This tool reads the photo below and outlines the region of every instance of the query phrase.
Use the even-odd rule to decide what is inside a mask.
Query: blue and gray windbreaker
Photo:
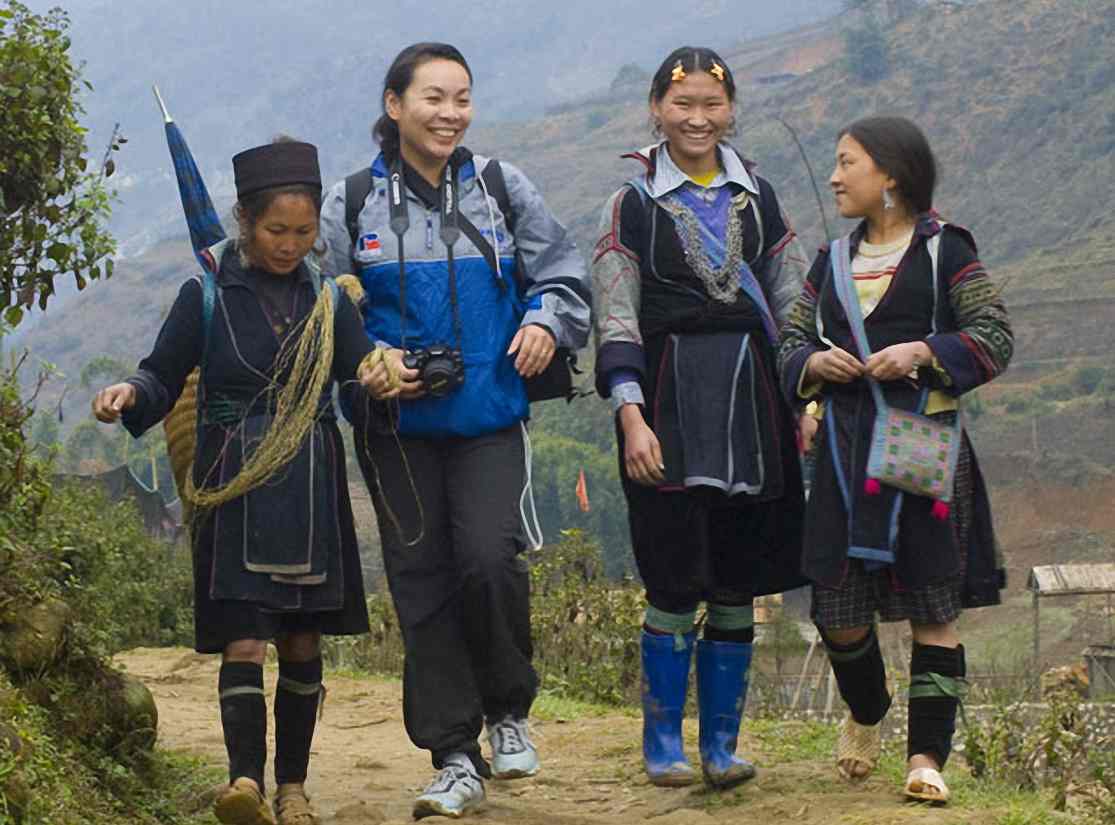
[[[480,176],[489,159],[475,155],[459,171],[459,209],[495,247],[507,289],[502,289],[481,253],[463,233],[453,246],[466,378],[463,386],[445,398],[424,398],[400,403],[400,433],[420,437],[477,436],[513,425],[529,416],[524,383],[506,352],[519,326],[532,323],[543,325],[555,335],[558,346],[578,350],[587,343],[591,297],[588,272],[574,242],[546,206],[539,192],[517,167],[501,162],[517,233],[513,238],[494,198],[487,194]],[[400,285],[396,237],[390,230],[387,192],[388,166],[381,153],[372,164],[372,187],[358,216],[355,248],[345,221],[345,181],[334,186],[323,201],[320,230],[328,249],[321,259],[324,274],[335,276],[356,270],[367,294],[363,323],[370,340],[401,346]],[[436,344],[456,346],[449,294],[447,251],[440,238],[440,215],[407,191],[411,225],[404,237],[406,272],[406,343],[409,350]]]

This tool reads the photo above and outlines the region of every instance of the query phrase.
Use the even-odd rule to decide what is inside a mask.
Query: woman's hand
[[[95,417],[103,423],[112,423],[118,420],[122,412],[134,408],[136,401],[136,388],[130,383],[119,383],[110,386],[97,393],[92,402],[92,410]]]
[[[619,415],[624,434],[625,448],[624,456],[626,472],[629,478],[640,484],[654,486],[661,483],[665,480],[663,463],[660,444],[654,432],[647,424],[638,405],[634,404],[627,404],[620,408]]]
[[[806,374],[806,383],[826,382],[831,383],[848,383],[864,375],[864,365],[852,355],[846,351],[837,347],[832,348],[814,353],[807,360],[805,368]]]
[[[540,324],[529,324],[520,328],[510,344],[507,355],[517,354],[514,365],[518,373],[524,378],[529,378],[541,373],[547,368],[556,350],[556,342],[552,333]]]
[[[933,353],[924,341],[917,341],[892,345],[872,355],[866,363],[865,370],[867,374],[879,381],[897,380],[910,375],[917,367],[931,363]]]
[[[812,448],[814,439],[819,426],[818,420],[811,414],[807,412],[803,412],[799,418],[798,427],[798,442],[799,450],[803,455],[808,453]]]
[[[358,380],[376,400],[386,400],[396,398],[407,400],[418,398],[424,394],[424,389],[417,370],[406,368],[403,364],[404,351],[395,347],[383,351],[382,359],[378,359],[370,369],[362,367],[358,373]],[[391,373],[398,376],[398,382],[392,387]],[[387,361],[391,364],[392,369],[388,370]]]

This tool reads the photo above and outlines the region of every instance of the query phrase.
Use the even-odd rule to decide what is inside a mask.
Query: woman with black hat
[[[193,529],[196,650],[223,654],[218,686],[221,716],[230,765],[230,785],[215,801],[219,821],[249,825],[314,825],[304,786],[322,685],[321,636],[359,634],[369,629],[341,439],[331,402],[331,382],[353,383],[370,348],[354,305],[322,279],[307,258],[318,237],[321,183],[315,146],[282,138],[234,156],[239,238],[209,249],[214,269],[184,283],[152,350],[133,377],[100,391],[92,403],[95,416],[104,423],[119,420],[136,437],[167,416],[192,369],[200,366],[198,435],[192,478],[197,514]],[[276,741],[274,814],[265,799],[266,726],[263,665],[268,640],[278,648],[279,674],[274,708]]]

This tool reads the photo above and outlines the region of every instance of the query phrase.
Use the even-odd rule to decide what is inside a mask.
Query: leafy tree
[[[872,17],[883,24],[892,24],[908,17],[919,9],[922,4],[919,0],[845,0],[844,5],[845,11],[854,12],[861,12]]]
[[[121,439],[115,440],[94,419],[90,418],[82,421],[76,425],[66,440],[63,453],[64,465],[73,471],[98,472],[106,470],[119,464],[126,456],[127,443]]]
[[[620,67],[615,76],[611,82],[610,87],[613,91],[630,86],[641,86],[649,84],[651,78],[651,74],[636,63],[626,63]]]
[[[540,432],[533,437],[533,480],[535,500],[541,525],[548,540],[553,540],[560,530],[580,529],[597,541],[602,549],[605,571],[613,577],[631,568],[630,543],[627,519],[627,508],[618,479],[618,467],[614,451],[603,451],[592,445],[572,438]],[[590,509],[587,513],[581,511],[577,502],[576,487],[581,470],[585,473]]]
[[[85,130],[77,121],[82,109],[77,97],[82,84],[89,88],[69,55],[68,16],[58,8],[41,15],[34,14],[17,0],[0,0],[0,153],[0,309],[11,326],[20,323],[24,308],[37,304],[43,310],[55,290],[54,278],[70,272],[81,290],[87,278],[110,277],[115,246],[104,225],[110,209],[104,178],[113,162],[106,157],[105,172],[87,170]],[[109,154],[125,139],[114,137]]]
[[[874,83],[887,77],[890,72],[889,44],[882,28],[873,17],[868,17],[859,25],[850,28],[845,31],[845,55],[849,70],[855,78],[867,83]]]
[[[102,383],[108,384],[122,381],[131,374],[131,370],[119,359],[106,355],[99,355],[87,363],[83,368],[80,375],[81,386],[86,389],[97,387]]]
[[[31,421],[30,441],[37,445],[48,447],[56,445],[60,442],[61,428],[56,415],[52,410],[41,410],[35,413]]]

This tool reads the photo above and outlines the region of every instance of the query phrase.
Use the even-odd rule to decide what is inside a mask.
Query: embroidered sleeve
[[[596,387],[601,396],[608,398],[611,393],[609,374],[620,369],[632,371],[640,380],[645,374],[645,358],[639,324],[639,310],[641,298],[641,281],[639,257],[630,246],[632,224],[638,221],[640,210],[639,195],[627,186],[607,200],[603,210],[600,227],[600,238],[594,247],[592,270],[594,334],[596,349]]]
[[[809,267],[809,261],[786,213],[782,210],[772,187],[764,179],[760,184],[763,194],[762,201],[765,247],[758,275],[766,293],[768,302],[776,324],[780,329],[784,326],[795,303],[801,292]]]
[[[790,404],[796,407],[801,406],[803,400],[815,396],[820,389],[819,385],[805,386],[804,381],[804,367],[810,355],[825,348],[819,337],[816,320],[818,297],[828,265],[828,252],[826,247],[818,253],[795,301],[787,313],[786,320],[781,329],[781,341],[779,355],[780,378],[784,395]]]
[[[938,375],[948,392],[956,397],[992,380],[1006,369],[1013,354],[1013,334],[1008,314],[1000,295],[1000,289],[990,278],[972,247],[955,234],[947,230],[942,245],[942,279],[946,277],[949,299],[956,325],[955,331],[932,335],[926,342],[932,350]]]

